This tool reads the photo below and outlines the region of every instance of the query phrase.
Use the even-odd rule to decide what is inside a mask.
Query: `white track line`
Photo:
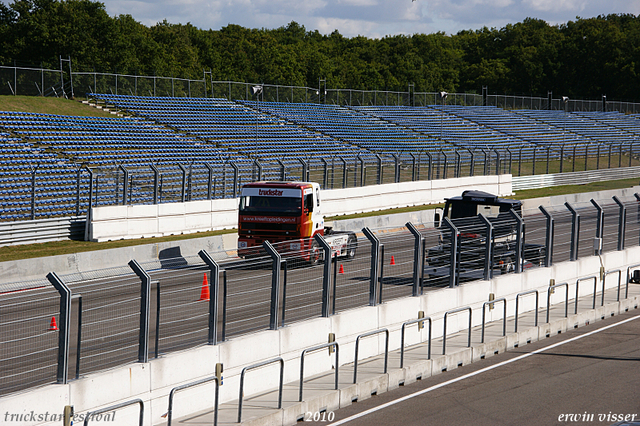
[[[615,323],[576,337],[547,346],[526,354],[521,355],[516,357],[476,371],[444,382],[392,401],[386,403],[346,418],[327,425],[329,426],[338,426],[367,415],[381,410],[410,399],[419,396],[446,386],[480,374],[523,359],[528,357],[563,345],[592,335],[640,318],[640,315]]]

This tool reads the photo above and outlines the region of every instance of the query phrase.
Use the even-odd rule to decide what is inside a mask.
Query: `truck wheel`
[[[309,254],[309,264],[313,266],[319,264],[322,256],[322,251],[318,243],[314,240],[311,245],[311,246]]]
[[[355,258],[357,246],[357,240],[355,236],[356,235],[350,235],[348,238],[346,248],[346,258],[349,260],[353,260],[351,259]]]

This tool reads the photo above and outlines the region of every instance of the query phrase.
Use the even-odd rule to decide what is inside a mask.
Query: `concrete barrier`
[[[168,395],[172,387],[211,376],[218,361],[224,363],[224,384],[220,389],[221,404],[238,398],[239,374],[244,366],[281,356],[285,361],[285,382],[297,381],[300,369],[299,354],[306,348],[326,343],[328,333],[334,333],[340,346],[340,365],[353,362],[355,341],[358,335],[383,328],[390,330],[390,350],[399,349],[402,322],[416,317],[418,311],[422,310],[433,319],[433,338],[442,337],[444,313],[462,306],[472,307],[473,327],[481,324],[483,304],[491,293],[508,300],[508,315],[513,316],[515,295],[535,288],[544,295],[551,277],[557,281],[575,283],[576,277],[597,275],[601,263],[591,256],[573,262],[566,262],[517,274],[499,276],[490,281],[476,281],[454,288],[429,291],[425,295],[388,301],[381,305],[353,309],[328,318],[318,318],[290,325],[274,331],[264,331],[242,336],[214,346],[204,346],[182,352],[172,353],[146,363],[135,363],[107,371],[94,373],[65,385],[50,385],[0,399],[0,413],[29,412],[33,410],[60,412],[65,404],[74,404],[77,414],[140,397],[145,403],[145,426],[161,423],[167,408]],[[436,359],[424,366],[426,374],[434,374],[466,364],[483,355],[468,349],[451,351],[451,357]],[[401,377],[394,373],[393,382],[376,379],[350,387],[341,388],[340,402],[346,404],[355,396],[360,399],[370,396],[376,386],[394,387]],[[258,380],[246,380],[245,395],[254,395],[277,387],[278,369],[262,369]],[[636,263],[640,252],[640,247],[601,255],[603,264],[609,270]],[[572,318],[541,325],[535,335],[520,335],[516,342],[522,346],[527,339],[533,341],[564,330],[579,319]],[[183,398],[174,414],[174,418],[211,407],[210,389],[208,396]],[[384,352],[384,334],[367,339],[360,347],[360,359],[378,355]],[[306,364],[305,373],[309,376],[331,370],[333,358],[325,354]],[[447,332],[466,330],[468,322],[466,315],[448,317]],[[602,309],[601,316],[608,316],[630,306],[630,302],[615,303],[615,310],[610,303]],[[119,414],[118,423],[125,424],[136,416],[133,412]],[[409,367],[405,380],[414,380],[422,372]],[[41,422],[15,424],[57,426],[59,422]],[[497,347],[486,346],[491,352],[504,350],[501,342]],[[505,339],[507,349],[517,343],[512,339]],[[546,305],[546,297],[540,297],[541,311]],[[423,329],[419,341],[426,341],[427,333]],[[608,288],[615,288],[618,284],[610,279]],[[433,346],[434,355],[440,349]]]
[[[89,240],[98,242],[103,241],[176,235],[237,228],[238,198],[150,205],[112,206],[92,208],[87,225],[87,235]],[[511,195],[511,174],[499,176],[482,176],[430,181],[407,182],[321,191],[322,211],[325,216],[333,216],[383,210],[402,207],[440,203],[447,197],[458,195],[465,189],[477,189],[500,195]]]

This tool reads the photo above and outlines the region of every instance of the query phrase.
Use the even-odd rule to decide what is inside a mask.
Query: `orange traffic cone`
[[[344,274],[344,271],[343,264],[340,264],[339,270],[339,274]]]
[[[392,255],[390,263],[390,265],[394,265],[396,264],[395,261],[394,256]]]
[[[210,293],[208,281],[206,272],[204,274],[201,292],[200,301],[206,300],[210,300]]]
[[[60,329],[58,329],[55,317],[54,315],[51,320],[50,325],[49,331],[57,331]]]

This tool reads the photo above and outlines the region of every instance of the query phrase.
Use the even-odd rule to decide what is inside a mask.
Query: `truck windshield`
[[[281,197],[259,196],[242,196],[240,199],[240,204],[239,209],[241,214],[249,214],[253,215],[257,214],[272,215],[301,215],[302,209],[302,198],[296,197]]]

